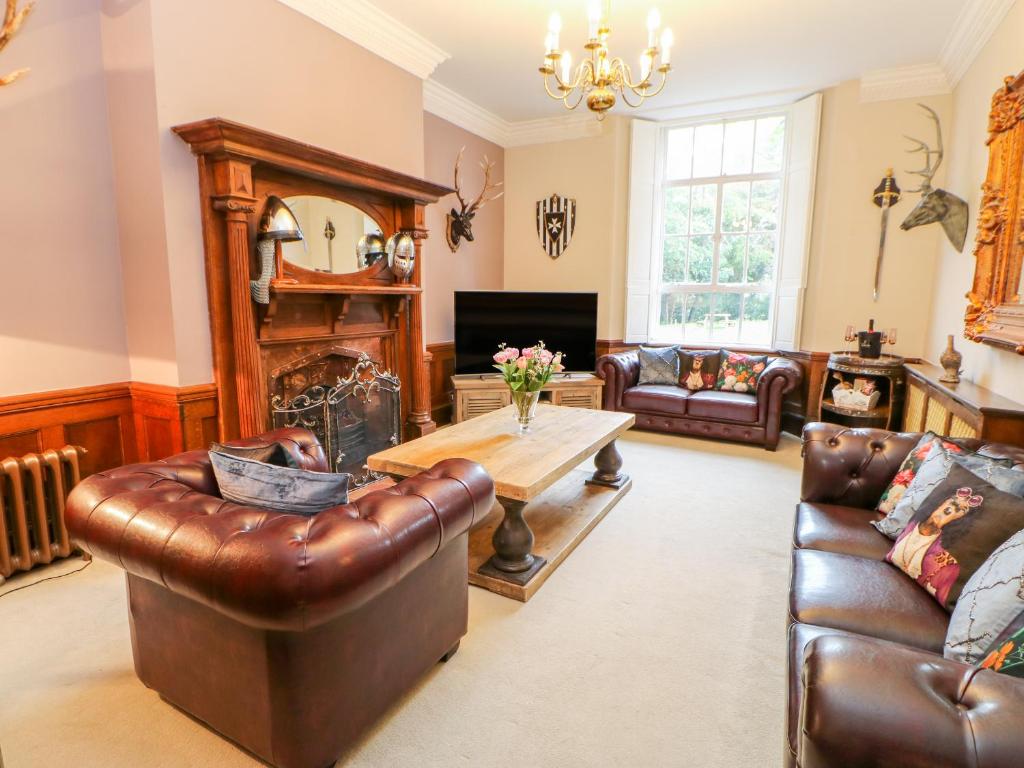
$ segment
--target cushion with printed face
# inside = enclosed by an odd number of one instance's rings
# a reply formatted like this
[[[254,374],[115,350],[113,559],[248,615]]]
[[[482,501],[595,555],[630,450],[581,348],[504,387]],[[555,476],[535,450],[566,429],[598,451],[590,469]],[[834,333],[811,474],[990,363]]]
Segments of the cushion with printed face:
[[[677,385],[679,376],[679,361],[676,347],[650,348],[640,346],[638,353],[640,367],[638,383],[642,385],[647,384],[662,384]]]
[[[1024,499],[1003,491],[955,462],[946,477],[933,489],[896,540],[886,559],[914,579],[948,610],[954,609],[966,583],[1000,545],[1024,527]]]
[[[686,351],[678,350],[679,362],[679,386],[695,391],[714,389],[717,383],[721,358],[719,350]]]
[[[922,502],[945,477],[955,462],[959,460],[968,470],[983,475],[993,467],[1004,468],[1010,466],[1008,461],[990,458],[965,450],[957,441],[933,436],[927,446],[914,448],[904,465],[911,464],[907,469],[901,469],[883,498],[887,507],[892,499],[896,499],[886,517],[872,523],[878,530],[890,538],[895,539],[913,516]],[[1008,489],[997,484],[1001,491]]]
[[[1024,531],[1019,531],[996,549],[966,583],[951,616],[944,647],[944,657],[976,665],[981,661],[994,641],[1024,609]]]
[[[732,352],[724,349],[720,353],[720,362],[719,373],[715,388],[721,390],[752,394],[756,392],[758,380],[767,366],[767,355],[758,356]]]
[[[978,666],[1001,673],[1017,677],[1024,677],[1024,613],[1021,613],[1002,631],[988,647],[985,652],[982,660]]]
[[[269,464],[247,458],[211,451],[210,459],[222,498],[244,505],[307,516],[347,503],[351,474],[321,472]]]

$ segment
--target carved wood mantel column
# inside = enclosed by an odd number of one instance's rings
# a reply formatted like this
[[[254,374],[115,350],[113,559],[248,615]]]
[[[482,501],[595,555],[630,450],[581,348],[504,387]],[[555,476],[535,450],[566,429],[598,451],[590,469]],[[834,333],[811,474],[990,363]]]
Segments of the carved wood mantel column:
[[[249,225],[251,216],[255,214],[257,201],[252,195],[253,185],[250,165],[234,160],[227,159],[215,162],[213,167],[215,186],[225,190],[212,197],[212,207],[222,213],[225,221],[231,321],[231,347],[233,351],[235,394],[239,437],[246,437],[259,434],[266,429],[265,404],[258,347],[256,341],[256,327],[249,287],[250,271]]]
[[[411,296],[409,318],[409,348],[411,357],[410,366],[414,379],[412,403],[406,426],[414,438],[436,431],[436,425],[432,418],[429,373],[425,358],[426,354],[423,326],[423,309],[422,294],[418,293]],[[416,257],[412,282],[422,287],[422,241],[427,238],[428,233],[424,225],[425,217],[425,206],[418,204],[414,206],[412,227],[407,227],[415,242]]]

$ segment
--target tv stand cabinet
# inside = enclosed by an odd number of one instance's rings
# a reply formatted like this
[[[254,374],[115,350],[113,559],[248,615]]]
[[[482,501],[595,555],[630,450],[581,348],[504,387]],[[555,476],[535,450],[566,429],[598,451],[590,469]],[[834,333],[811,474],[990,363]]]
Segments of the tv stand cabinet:
[[[500,374],[461,374],[452,377],[455,405],[454,423],[458,423],[503,407],[511,403],[510,391]],[[572,373],[554,376],[541,391],[540,401],[562,406],[601,409],[603,380],[590,373]]]

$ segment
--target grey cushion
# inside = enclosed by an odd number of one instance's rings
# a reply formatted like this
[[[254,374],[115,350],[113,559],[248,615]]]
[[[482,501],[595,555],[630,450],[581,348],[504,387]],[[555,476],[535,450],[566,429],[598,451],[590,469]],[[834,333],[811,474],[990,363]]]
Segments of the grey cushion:
[[[241,504],[307,516],[347,502],[351,475],[344,473],[325,473],[289,467],[277,466],[220,452],[210,451],[210,458],[222,498]]]
[[[966,583],[950,619],[944,649],[944,657],[973,664],[980,662],[996,637],[1024,610],[1024,531],[1019,531],[997,548]]]
[[[892,539],[896,539],[910,521],[920,506],[936,487],[944,481],[955,463],[989,481],[999,489],[1008,492],[1013,492],[999,485],[995,480],[990,480],[987,474],[993,467],[1006,468],[1008,462],[971,453],[956,454],[944,447],[940,438],[935,438],[932,448],[918,470],[913,480],[889,514],[881,520],[872,523],[879,531]]]
[[[679,363],[677,347],[653,348],[641,347],[638,351],[638,358],[640,366],[638,385],[651,384],[678,385]]]

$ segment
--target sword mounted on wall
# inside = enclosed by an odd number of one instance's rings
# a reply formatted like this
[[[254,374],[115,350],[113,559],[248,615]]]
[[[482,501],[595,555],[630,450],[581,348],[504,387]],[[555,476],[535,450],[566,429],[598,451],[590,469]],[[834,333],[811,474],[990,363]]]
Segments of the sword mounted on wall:
[[[882,209],[880,239],[874,281],[873,300],[877,301],[879,297],[881,272],[886,243],[889,213],[891,207],[900,201],[901,191],[898,186],[893,175],[893,169],[889,168],[881,182],[873,193],[873,202]]]

